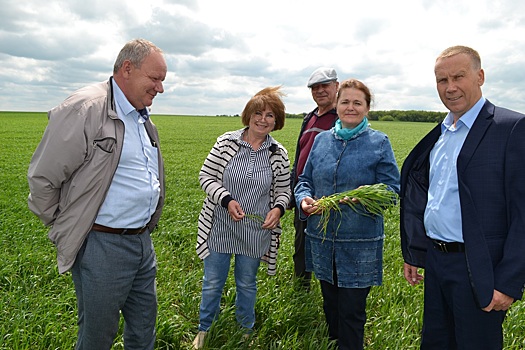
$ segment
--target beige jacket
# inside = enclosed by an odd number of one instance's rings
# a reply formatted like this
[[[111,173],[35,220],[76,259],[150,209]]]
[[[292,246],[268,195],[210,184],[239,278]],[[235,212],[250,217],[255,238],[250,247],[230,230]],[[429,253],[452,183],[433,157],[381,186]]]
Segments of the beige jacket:
[[[58,267],[60,274],[68,271],[74,263],[77,254],[92,226],[108,190],[119,161],[123,143],[124,127],[115,110],[111,80],[86,87],[75,92],[62,103],[48,113],[49,122],[42,139],[31,159],[28,172],[29,194],[28,201],[29,209],[36,214],[45,225],[51,226],[47,237],[56,245]],[[164,168],[159,146],[159,139],[157,129],[148,118],[145,126],[150,138],[157,143],[159,160],[159,177],[161,191],[158,206],[148,225],[151,232],[159,221],[165,196]]]

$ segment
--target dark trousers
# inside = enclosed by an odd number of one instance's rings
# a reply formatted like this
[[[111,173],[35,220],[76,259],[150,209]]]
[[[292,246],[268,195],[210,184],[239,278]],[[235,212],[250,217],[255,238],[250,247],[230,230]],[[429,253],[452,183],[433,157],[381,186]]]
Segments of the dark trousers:
[[[362,350],[364,341],[364,328],[366,321],[366,300],[371,287],[363,288],[347,288],[337,287],[337,278],[334,284],[321,280],[320,282],[323,298],[323,306],[329,333],[330,339],[337,340],[339,350]]]
[[[465,253],[443,253],[429,246],[427,254],[424,288],[424,316],[421,349],[426,350],[442,349],[453,350],[484,350],[495,350],[502,349],[503,343],[502,325],[505,315],[505,311],[497,311],[485,312],[477,304],[470,282]]]
[[[295,252],[293,256],[295,276],[303,279],[303,283],[306,287],[310,285],[311,277],[311,272],[306,271],[305,260],[305,239],[306,221],[301,221],[299,218],[299,209],[295,208],[294,211],[295,242]]]

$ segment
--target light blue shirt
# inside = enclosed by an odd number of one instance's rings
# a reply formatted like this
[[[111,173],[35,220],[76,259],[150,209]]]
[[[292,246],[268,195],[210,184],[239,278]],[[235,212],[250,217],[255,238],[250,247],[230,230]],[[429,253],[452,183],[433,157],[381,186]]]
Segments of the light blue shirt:
[[[101,225],[116,228],[140,228],[147,224],[155,210],[160,196],[160,189],[157,148],[153,146],[144,125],[145,120],[129,102],[114,80],[112,81],[117,114],[124,124],[125,130],[123,147],[119,163],[106,197],[100,209],[95,222]]]
[[[450,242],[463,242],[461,208],[458,185],[457,168],[457,157],[472,126],[485,102],[484,96],[479,101],[457,121],[455,127],[452,113],[449,112],[441,126],[441,135],[430,153],[430,183],[428,193],[428,200],[424,215],[424,222],[427,234],[430,238]]]

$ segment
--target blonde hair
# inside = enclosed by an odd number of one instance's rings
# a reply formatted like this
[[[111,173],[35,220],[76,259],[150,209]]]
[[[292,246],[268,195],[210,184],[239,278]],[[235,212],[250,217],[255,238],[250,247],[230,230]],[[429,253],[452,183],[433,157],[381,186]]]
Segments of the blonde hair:
[[[273,130],[279,130],[283,128],[285,123],[285,106],[281,98],[286,95],[280,90],[281,86],[276,86],[274,87],[266,87],[254,95],[247,103],[241,115],[241,118],[243,125],[248,126],[251,117],[255,112],[264,110],[267,106],[275,115],[275,125]]]

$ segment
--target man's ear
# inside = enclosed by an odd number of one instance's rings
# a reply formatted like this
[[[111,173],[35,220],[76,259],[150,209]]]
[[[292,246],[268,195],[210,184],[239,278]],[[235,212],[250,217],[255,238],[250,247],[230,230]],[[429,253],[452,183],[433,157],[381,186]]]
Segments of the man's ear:
[[[129,60],[125,60],[123,63],[122,68],[122,72],[124,77],[128,78],[130,74],[134,68],[133,64]]]
[[[478,83],[480,87],[483,86],[485,78],[484,71],[485,70],[481,69],[480,70],[478,73]]]

